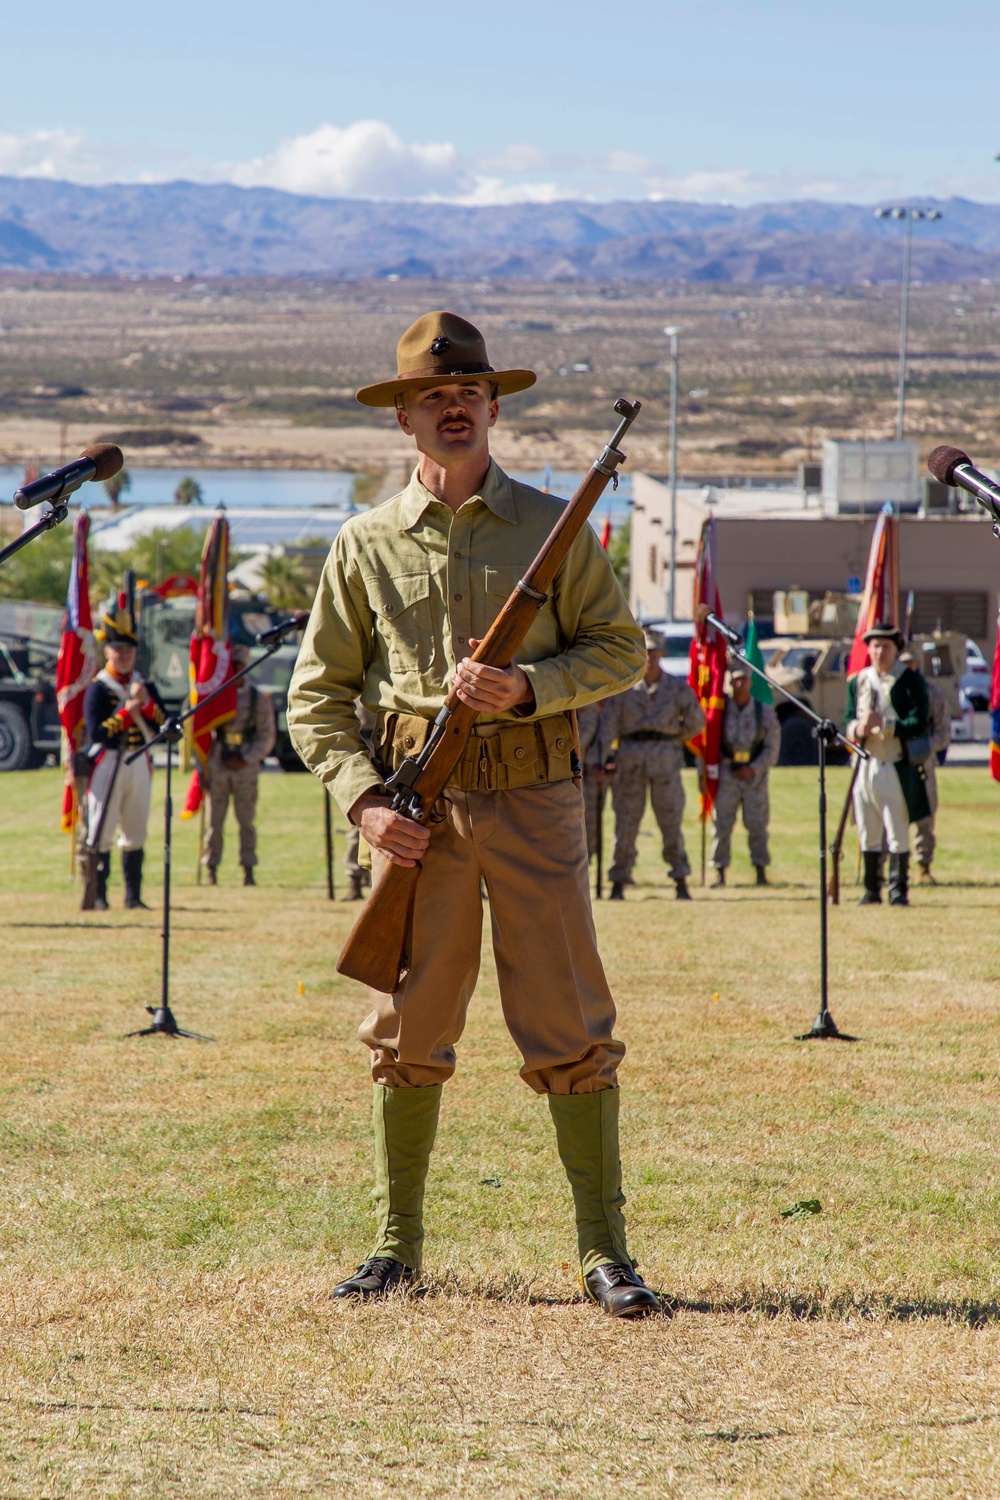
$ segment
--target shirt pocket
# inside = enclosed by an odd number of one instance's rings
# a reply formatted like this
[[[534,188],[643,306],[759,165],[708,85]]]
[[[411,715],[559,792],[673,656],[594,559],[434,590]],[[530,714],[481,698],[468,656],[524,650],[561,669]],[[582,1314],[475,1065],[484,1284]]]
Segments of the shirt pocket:
[[[372,610],[376,618],[375,631],[384,644],[390,667],[400,673],[428,672],[435,653],[430,603],[431,582],[429,572],[425,571],[367,578],[366,585]]]

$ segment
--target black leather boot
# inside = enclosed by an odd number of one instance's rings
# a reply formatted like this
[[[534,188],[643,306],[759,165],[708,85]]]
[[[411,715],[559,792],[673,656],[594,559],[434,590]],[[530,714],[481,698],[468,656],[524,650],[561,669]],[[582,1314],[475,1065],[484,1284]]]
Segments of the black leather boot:
[[[889,861],[889,874],[888,893],[889,905],[908,906],[908,886],[909,852],[895,855],[890,854]]]
[[[720,889],[725,887],[726,883],[726,874],[725,867],[719,867],[711,884],[711,889]]]
[[[624,884],[621,882],[613,882],[609,898],[612,901],[624,901]]]
[[[692,899],[685,879],[680,879],[675,882],[675,891],[676,899],[686,901]]]
[[[611,1316],[621,1318],[641,1317],[662,1312],[662,1307],[658,1297],[645,1283],[630,1264],[599,1265],[584,1278],[584,1286],[588,1296],[599,1304],[603,1310]]]
[[[122,864],[125,887],[125,908],[132,910],[138,909],[149,910],[148,906],[141,899],[142,872],[144,857],[144,849],[122,851]]]
[[[244,887],[251,887],[256,885],[253,866],[249,865],[243,865],[243,883]]]
[[[334,1299],[357,1299],[364,1300],[386,1297],[396,1290],[405,1291],[411,1287],[414,1277],[413,1271],[398,1261],[387,1257],[374,1257],[357,1267],[356,1274],[337,1285],[331,1294]]]
[[[880,851],[863,851],[864,869],[864,891],[859,901],[859,905],[876,904],[881,904],[882,868],[882,855]]]
[[[767,878],[766,867],[762,865],[755,865],[756,883],[757,887],[765,887],[770,884]]]
[[[110,873],[111,857],[110,852],[98,854],[96,862],[96,892],[94,904],[94,910],[108,911],[107,886]]]

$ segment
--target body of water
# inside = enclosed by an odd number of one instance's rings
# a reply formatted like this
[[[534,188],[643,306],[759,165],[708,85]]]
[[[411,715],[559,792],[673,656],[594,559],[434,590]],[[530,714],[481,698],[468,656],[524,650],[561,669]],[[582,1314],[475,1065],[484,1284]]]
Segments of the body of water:
[[[130,470],[131,488],[121,496],[123,505],[170,505],[179,481],[188,475],[201,485],[206,510],[223,503],[230,508],[273,508],[348,507],[352,497],[355,474],[350,472],[288,470],[192,469],[155,468]],[[608,488],[598,508],[602,517],[610,506],[614,521],[624,520],[631,491],[631,476],[623,473],[616,494]],[[24,479],[22,468],[0,467],[0,499],[8,503]],[[550,492],[569,498],[580,481],[580,474],[553,473],[548,481]],[[101,485],[86,484],[75,494],[71,503],[105,503]],[[547,476],[542,471],[516,473],[516,479],[540,487]]]

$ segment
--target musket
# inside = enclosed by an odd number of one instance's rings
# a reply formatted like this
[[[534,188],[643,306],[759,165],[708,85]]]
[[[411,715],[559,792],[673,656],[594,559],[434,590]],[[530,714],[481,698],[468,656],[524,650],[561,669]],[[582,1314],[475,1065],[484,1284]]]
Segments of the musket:
[[[549,594],[555,576],[610,480],[617,484],[617,469],[626,459],[619,446],[639,412],[641,403],[618,399],[613,408],[622,421],[570,501],[535,558],[472,655],[472,661],[503,669],[507,668]],[[337,965],[337,971],[387,995],[395,992],[410,960],[405,948],[421,864],[408,867],[387,862],[347,939]],[[419,755],[406,758],[385,783],[393,811],[424,825],[433,822],[435,807],[463,753],[479,712],[461,701],[454,687],[448,694]]]
[[[861,762],[860,757],[855,756],[851,775],[847,790],[843,807],[834,839],[830,847],[831,869],[827,893],[832,905],[839,905],[840,893],[840,864],[847,823],[853,806],[853,791]]]

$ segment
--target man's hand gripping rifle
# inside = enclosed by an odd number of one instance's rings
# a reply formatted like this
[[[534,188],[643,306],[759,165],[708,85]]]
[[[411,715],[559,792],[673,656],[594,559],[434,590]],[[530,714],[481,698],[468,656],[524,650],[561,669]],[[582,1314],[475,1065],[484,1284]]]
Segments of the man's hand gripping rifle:
[[[543,546],[473,654],[472,661],[503,669],[508,667],[547,596],[557,573],[610,479],[617,488],[617,468],[626,459],[619,447],[642,404],[619,399],[613,408],[622,421],[566,507]],[[337,966],[339,972],[384,993],[394,993],[409,962],[406,946],[409,923],[420,867],[387,863],[345,944]],[[468,742],[478,711],[461,702],[454,688],[449,693],[420,754],[406,758],[386,783],[393,811],[424,825],[435,820],[434,810]]]

